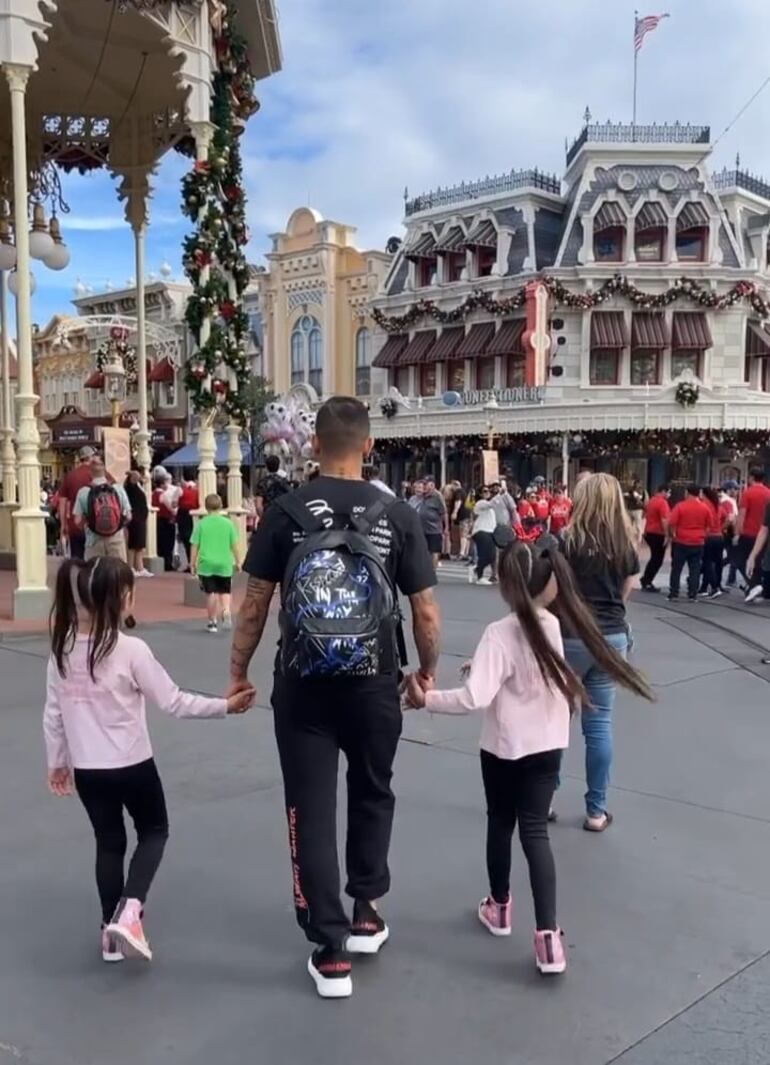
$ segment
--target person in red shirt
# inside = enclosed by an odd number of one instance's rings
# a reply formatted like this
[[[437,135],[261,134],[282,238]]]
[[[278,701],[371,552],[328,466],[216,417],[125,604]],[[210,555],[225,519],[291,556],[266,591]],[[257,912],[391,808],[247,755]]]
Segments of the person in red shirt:
[[[669,486],[665,484],[659,487],[657,491],[647,503],[645,510],[644,539],[650,549],[650,556],[641,579],[641,589],[648,592],[658,592],[659,590],[654,584],[654,580],[661,568],[665,557],[670,512],[669,499],[670,495]]]
[[[554,536],[559,536],[568,523],[572,510],[572,501],[567,495],[564,486],[560,485],[554,485],[554,493],[550,505],[550,531]]]
[[[701,590],[700,594],[710,599],[716,599],[722,595],[721,582],[723,563],[723,517],[718,492],[712,488],[704,488],[702,492],[702,498],[709,511],[710,519],[704,549]]]
[[[193,513],[199,509],[199,495],[197,486],[194,481],[184,481],[181,494],[179,499],[177,515],[177,530],[179,538],[184,547],[187,561],[187,567],[185,572],[190,572],[191,544],[193,529]]]
[[[535,507],[537,494],[535,488],[529,488],[517,505],[518,513],[521,523],[521,528],[518,532],[519,539],[528,542],[535,542],[545,529],[545,523],[541,522],[537,515]]]
[[[697,601],[700,574],[706,538],[711,524],[712,518],[709,508],[700,498],[700,489],[695,484],[687,487],[687,497],[675,506],[671,512],[669,520],[669,535],[672,542],[672,566],[671,570],[669,600],[676,601],[679,597],[681,575],[686,562],[688,569],[688,597],[691,602]]]
[[[752,467],[749,471],[749,485],[740,496],[737,529],[737,537],[735,555],[736,565],[746,584],[747,595],[751,593],[754,587],[761,583],[749,569],[747,562],[753,551],[757,537],[762,527],[765,510],[770,500],[770,489],[767,485],[764,469],[760,467]]]
[[[152,506],[157,509],[156,525],[158,554],[163,559],[165,572],[170,572],[174,570],[173,559],[176,540],[176,505],[172,505],[171,482],[170,476],[164,469],[161,473],[157,467],[153,474],[154,484],[152,495]]]
[[[85,550],[85,530],[74,523],[73,512],[75,502],[80,489],[91,484],[92,476],[90,463],[95,454],[94,448],[85,446],[78,453],[79,464],[67,473],[62,483],[59,494],[59,505],[60,533],[63,550],[72,558],[83,559]]]

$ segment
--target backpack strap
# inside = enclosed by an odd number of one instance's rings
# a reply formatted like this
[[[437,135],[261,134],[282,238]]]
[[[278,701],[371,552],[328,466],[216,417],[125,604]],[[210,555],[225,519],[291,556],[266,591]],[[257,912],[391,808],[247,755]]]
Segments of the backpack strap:
[[[325,531],[325,527],[319,518],[315,516],[305,503],[292,492],[287,492],[274,500],[272,505],[283,511],[292,520],[307,534],[321,531]]]
[[[382,517],[386,516],[393,505],[400,501],[396,499],[390,499],[384,496],[374,501],[362,514],[356,517],[351,517],[351,526],[360,533],[367,536],[378,523]]]

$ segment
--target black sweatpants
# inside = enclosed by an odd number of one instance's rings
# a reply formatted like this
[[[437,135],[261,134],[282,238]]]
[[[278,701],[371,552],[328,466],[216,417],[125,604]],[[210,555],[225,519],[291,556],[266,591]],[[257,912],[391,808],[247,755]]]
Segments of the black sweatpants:
[[[111,921],[121,897],[134,898],[144,902],[160,863],[168,836],[168,821],[164,793],[154,760],[150,759],[129,767],[116,769],[74,769],[74,779],[77,792],[87,812],[96,836],[96,877],[104,922]],[[123,813],[124,807],[132,818],[137,836],[137,845],[129,865],[128,876],[124,881],[124,867],[127,848],[127,838]]]
[[[753,536],[742,535],[738,538],[738,542],[735,546],[735,552],[734,557],[736,568],[743,578],[748,587],[752,587],[760,582],[760,577],[756,574],[747,572],[747,564],[757,538]]]
[[[482,749],[481,766],[487,805],[487,863],[491,895],[496,902],[503,903],[508,899],[510,888],[511,851],[513,833],[518,820],[520,842],[528,864],[535,911],[537,930],[555,930],[558,926],[556,918],[556,881],[555,866],[548,833],[548,813],[558,781],[562,750],[553,750],[514,760],[501,759]]]
[[[493,535],[487,532],[476,532],[473,537],[476,547],[477,556],[476,573],[477,579],[481,579],[484,574],[484,570],[489,566],[491,570],[491,576],[495,577],[496,569],[496,547]]]
[[[693,600],[697,597],[704,551],[703,546],[679,544],[675,542],[672,546],[672,563],[670,577],[670,597],[678,598],[680,590],[681,578],[685,563],[688,568],[688,598]]]
[[[298,922],[312,942],[341,948],[350,930],[350,920],[340,900],[340,876],[337,851],[337,777],[340,750],[346,755],[348,804],[346,857],[347,873],[346,893],[354,899],[373,901],[388,893],[390,882],[388,859],[395,800],[391,789],[392,767],[402,727],[402,719],[395,675],[349,681],[294,682],[276,675],[273,695],[274,721],[285,790],[295,908]]]
[[[721,590],[721,584],[723,564],[723,537],[719,536],[710,536],[705,540],[701,581],[701,591],[716,591]]]
[[[652,586],[657,575],[662,566],[664,560],[666,548],[666,539],[663,534],[651,533],[645,533],[644,538],[650,549],[650,557],[648,561],[641,580],[641,585],[643,588]]]

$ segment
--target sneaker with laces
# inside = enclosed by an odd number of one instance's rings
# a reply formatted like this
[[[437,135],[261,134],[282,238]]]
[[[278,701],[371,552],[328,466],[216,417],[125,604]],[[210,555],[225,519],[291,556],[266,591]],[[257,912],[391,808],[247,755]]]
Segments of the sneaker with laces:
[[[748,604],[752,603],[759,599],[763,594],[763,589],[762,585],[756,585],[747,592],[744,602]]]
[[[545,975],[565,973],[567,965],[566,956],[562,940],[563,934],[560,928],[555,930],[539,930],[535,932],[534,939],[535,958],[537,967],[540,973]]]
[[[356,900],[354,904],[353,920],[351,926],[351,931],[346,943],[347,951],[354,954],[377,954],[389,937],[389,928],[380,914],[368,901]]]
[[[490,895],[480,901],[478,908],[478,917],[480,921],[494,937],[511,936],[513,903],[510,894],[508,900],[503,904],[496,902]]]
[[[142,904],[138,899],[129,899],[123,898],[120,902],[112,919],[104,932],[115,939],[119,948],[128,948],[148,961],[152,960],[152,951],[144,933],[142,922],[143,913]]]
[[[323,946],[316,949],[308,960],[308,970],[316,986],[319,997],[331,999],[346,998],[352,996],[352,966],[348,952],[328,946]]]
[[[105,963],[115,963],[122,962],[125,957],[115,937],[107,932],[103,924],[101,931],[101,942],[102,958]]]
[[[216,621],[210,620],[207,624],[206,628],[208,633],[216,634],[218,631],[218,625]]]

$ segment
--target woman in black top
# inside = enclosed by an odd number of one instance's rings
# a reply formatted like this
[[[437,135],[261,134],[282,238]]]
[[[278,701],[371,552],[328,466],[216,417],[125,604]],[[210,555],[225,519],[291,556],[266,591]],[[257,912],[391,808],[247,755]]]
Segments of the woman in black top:
[[[634,534],[618,479],[600,472],[590,476],[576,485],[571,520],[564,534],[564,550],[581,593],[593,610],[606,641],[625,657],[629,648],[629,631],[626,619],[626,602],[636,582],[639,566]],[[564,630],[565,658],[581,679],[591,699],[592,707],[582,710],[582,727],[586,748],[586,816],[584,827],[587,831],[602,832],[613,822],[605,804],[613,752],[612,715],[616,693],[616,683],[598,665],[581,640]]]
[[[127,528],[127,538],[128,560],[133,569],[136,576],[151,576],[150,572],[144,569],[144,553],[146,549],[147,533],[148,505],[142,482],[142,473],[137,470],[131,470],[126,476],[124,487],[131,509],[132,516]]]

